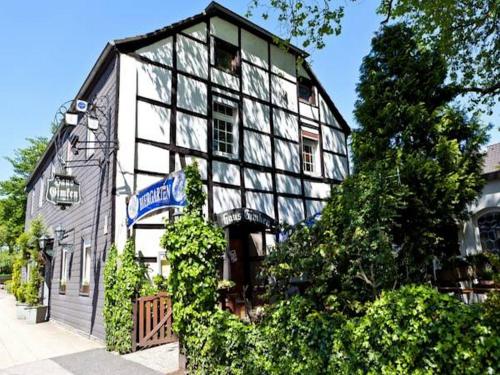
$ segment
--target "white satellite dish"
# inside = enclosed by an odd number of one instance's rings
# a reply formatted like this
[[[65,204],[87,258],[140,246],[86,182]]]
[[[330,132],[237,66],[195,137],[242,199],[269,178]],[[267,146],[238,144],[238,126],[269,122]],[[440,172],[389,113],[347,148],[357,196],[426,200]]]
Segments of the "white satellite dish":
[[[87,112],[88,107],[88,103],[85,101],[81,100],[77,100],[76,103],[76,107],[77,111],[85,113],[86,112]]]

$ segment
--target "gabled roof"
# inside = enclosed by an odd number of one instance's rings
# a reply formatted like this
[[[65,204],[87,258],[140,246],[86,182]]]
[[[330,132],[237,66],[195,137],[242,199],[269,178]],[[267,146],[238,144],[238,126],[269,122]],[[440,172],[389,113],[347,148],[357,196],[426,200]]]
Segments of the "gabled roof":
[[[212,1],[203,12],[170,25],[152,32],[136,36],[111,41],[107,43],[74,99],[85,99],[89,93],[94,83],[117,51],[125,53],[133,51],[161,40],[181,30],[189,27],[204,20],[208,17],[217,16],[230,22],[237,24],[265,40],[271,43],[278,41],[286,46],[289,51],[305,58],[309,56],[307,52],[289,43],[236,13],[214,1]],[[323,87],[310,68],[306,63],[305,65],[308,72],[316,82],[318,89],[331,108],[337,120],[343,129],[348,134],[352,133],[347,123],[338,110],[327,92]],[[57,137],[65,129],[59,128],[50,141],[47,149],[38,162],[33,172],[27,180],[27,187],[30,186],[34,177],[38,172],[39,167],[44,163],[50,153],[54,148]]]
[[[500,172],[500,143],[496,143],[488,146],[486,154],[484,159],[483,172],[484,175]]]

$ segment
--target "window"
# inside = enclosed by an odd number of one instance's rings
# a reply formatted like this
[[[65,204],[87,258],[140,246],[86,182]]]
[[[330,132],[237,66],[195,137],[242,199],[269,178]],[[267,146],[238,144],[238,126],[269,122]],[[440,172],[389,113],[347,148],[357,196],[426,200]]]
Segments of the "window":
[[[41,208],[43,205],[45,192],[44,191],[45,189],[44,184],[44,180],[43,176],[41,177],[40,186],[39,199],[38,203],[38,207]]]
[[[302,147],[303,169],[304,173],[311,174],[319,174],[318,162],[319,156],[319,134],[311,129],[310,131],[306,130],[302,130]]]
[[[481,246],[483,251],[500,252],[500,211],[485,214],[478,219],[478,224],[480,236]]]
[[[237,144],[235,135],[236,133],[235,125],[236,109],[231,106],[217,102],[213,102],[213,148],[214,152],[228,156],[234,156],[237,154],[236,149],[237,149],[236,144]]]
[[[82,256],[81,274],[81,278],[80,293],[88,295],[90,290],[91,265],[91,244],[85,243],[83,247]]]
[[[34,188],[31,193],[31,200],[30,211],[30,215],[33,216],[35,211],[35,203],[36,191]]]
[[[66,157],[65,170],[67,175],[71,175],[72,171],[70,165],[71,167],[71,163],[73,155],[72,146],[70,142],[68,142],[67,145],[66,153]]]
[[[313,105],[316,105],[316,97],[314,87],[311,81],[307,80],[308,79],[301,78],[300,82],[299,83],[299,100],[306,103]]]
[[[86,155],[87,159],[91,158],[94,154],[95,153],[96,141],[96,136],[94,132],[94,131],[89,128],[87,128],[87,133],[86,144],[85,149],[86,147]]]
[[[59,291],[62,295],[66,293],[66,288],[68,279],[69,269],[69,260],[70,258],[68,249],[64,248],[62,249],[61,266],[60,283],[59,287]]]
[[[214,63],[215,67],[226,72],[233,74],[239,74],[240,62],[238,50],[238,47],[226,42],[219,39],[214,38]]]

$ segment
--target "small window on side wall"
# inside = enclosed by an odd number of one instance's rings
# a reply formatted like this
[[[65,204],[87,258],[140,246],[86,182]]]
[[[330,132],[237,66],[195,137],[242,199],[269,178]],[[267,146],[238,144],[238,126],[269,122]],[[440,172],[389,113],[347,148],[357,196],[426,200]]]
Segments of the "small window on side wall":
[[[70,254],[68,250],[69,249],[64,248],[62,249],[61,260],[61,271],[60,276],[59,293],[62,294],[66,294],[69,270]]]
[[[81,277],[80,294],[87,295],[90,293],[90,288],[91,266],[91,244],[85,243],[83,248],[82,255],[82,266],[81,271],[82,273]]]
[[[213,101],[213,149],[214,153],[232,158],[237,156],[237,133],[236,118],[237,112],[236,108],[229,105]]]
[[[303,169],[304,173],[314,175],[319,175],[320,169],[318,166],[319,164],[319,135],[317,132],[310,130],[302,130],[301,134],[302,136],[302,153]]]
[[[316,99],[315,90],[314,86],[310,80],[303,78],[301,78],[299,82],[299,100],[308,104],[312,105],[316,105]]]
[[[240,61],[238,47],[219,39],[214,38],[214,64],[216,68],[231,74],[239,74],[240,65]]]

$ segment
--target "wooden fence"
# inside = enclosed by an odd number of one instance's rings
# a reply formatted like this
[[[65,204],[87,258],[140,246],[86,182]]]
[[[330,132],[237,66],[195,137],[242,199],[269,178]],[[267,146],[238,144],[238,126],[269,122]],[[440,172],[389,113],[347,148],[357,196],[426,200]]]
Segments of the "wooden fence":
[[[135,351],[141,348],[145,348],[177,341],[177,337],[173,334],[172,327],[172,302],[170,296],[166,293],[159,293],[153,296],[141,297],[136,299],[134,306],[133,351]]]

